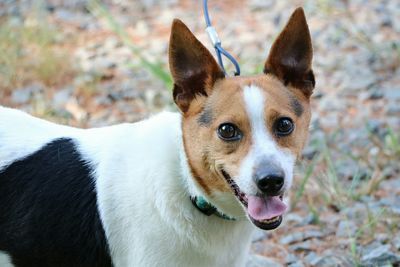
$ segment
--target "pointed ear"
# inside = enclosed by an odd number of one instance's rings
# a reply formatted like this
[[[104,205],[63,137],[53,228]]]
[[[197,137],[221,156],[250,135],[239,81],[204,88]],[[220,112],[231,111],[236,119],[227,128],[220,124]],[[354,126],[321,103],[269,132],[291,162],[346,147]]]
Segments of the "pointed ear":
[[[169,48],[169,61],[170,69],[174,82],[173,96],[176,104],[183,112],[187,111],[192,100],[198,95],[202,95],[207,96],[211,91],[216,80],[224,77],[224,73],[220,68],[211,54],[190,31],[182,21],[175,19],[172,25]]]
[[[312,62],[313,52],[310,33],[306,20],[304,12],[302,8],[297,8],[294,12],[283,30],[273,44],[268,58],[265,64],[264,73],[271,73],[281,80],[285,85],[289,84],[301,90],[308,98],[312,93],[312,91],[315,86],[315,80],[312,68]]]

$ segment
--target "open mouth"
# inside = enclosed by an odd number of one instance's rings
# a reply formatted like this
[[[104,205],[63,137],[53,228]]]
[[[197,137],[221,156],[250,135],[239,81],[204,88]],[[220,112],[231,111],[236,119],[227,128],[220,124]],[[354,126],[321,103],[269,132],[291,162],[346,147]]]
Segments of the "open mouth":
[[[241,191],[239,187],[226,171],[225,172],[222,168],[221,171],[225,179],[232,189],[235,195],[245,208],[248,216],[254,225],[264,230],[271,230],[277,228],[281,223],[283,214],[286,210],[286,206],[283,202],[283,195],[275,196],[262,196],[264,197],[247,195]]]

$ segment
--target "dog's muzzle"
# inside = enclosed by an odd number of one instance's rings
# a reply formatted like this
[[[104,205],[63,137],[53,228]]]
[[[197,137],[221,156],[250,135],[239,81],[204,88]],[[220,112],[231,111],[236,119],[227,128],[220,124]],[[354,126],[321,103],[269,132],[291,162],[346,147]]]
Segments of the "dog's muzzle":
[[[255,178],[255,182],[261,193],[256,195],[247,195],[241,191],[239,187],[226,171],[222,170],[222,173],[225,179],[230,186],[238,200],[244,207],[248,216],[254,225],[264,230],[271,230],[277,228],[281,223],[283,214],[287,208],[283,201],[283,194],[282,190],[284,182],[284,179],[280,173],[274,173],[266,175],[262,175],[261,179]]]

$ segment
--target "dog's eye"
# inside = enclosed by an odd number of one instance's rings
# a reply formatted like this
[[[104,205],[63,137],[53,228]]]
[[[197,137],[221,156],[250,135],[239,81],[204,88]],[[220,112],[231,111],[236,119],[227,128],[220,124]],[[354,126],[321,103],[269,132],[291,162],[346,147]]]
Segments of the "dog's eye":
[[[236,141],[241,139],[242,137],[242,135],[240,131],[237,126],[231,123],[222,123],[218,128],[218,132],[217,130],[218,135],[222,140],[227,141]]]
[[[279,118],[275,123],[274,128],[275,131],[278,136],[286,136],[293,132],[294,127],[294,123],[293,122],[290,118],[284,117],[283,118]]]

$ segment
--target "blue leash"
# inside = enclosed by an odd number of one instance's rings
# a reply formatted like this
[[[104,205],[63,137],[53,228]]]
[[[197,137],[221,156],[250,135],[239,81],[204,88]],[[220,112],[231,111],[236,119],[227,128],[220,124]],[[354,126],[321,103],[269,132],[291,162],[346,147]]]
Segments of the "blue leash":
[[[225,49],[222,48],[220,40],[214,27],[211,26],[211,22],[209,16],[208,9],[207,0],[203,0],[203,8],[205,19],[206,24],[207,26],[206,31],[216,51],[217,57],[219,64],[222,68],[226,76],[226,71],[223,63],[222,56],[223,55],[230,60],[233,65],[234,65],[236,70],[234,74],[235,76],[239,76],[240,74],[240,68],[238,63],[232,55],[228,53]]]

